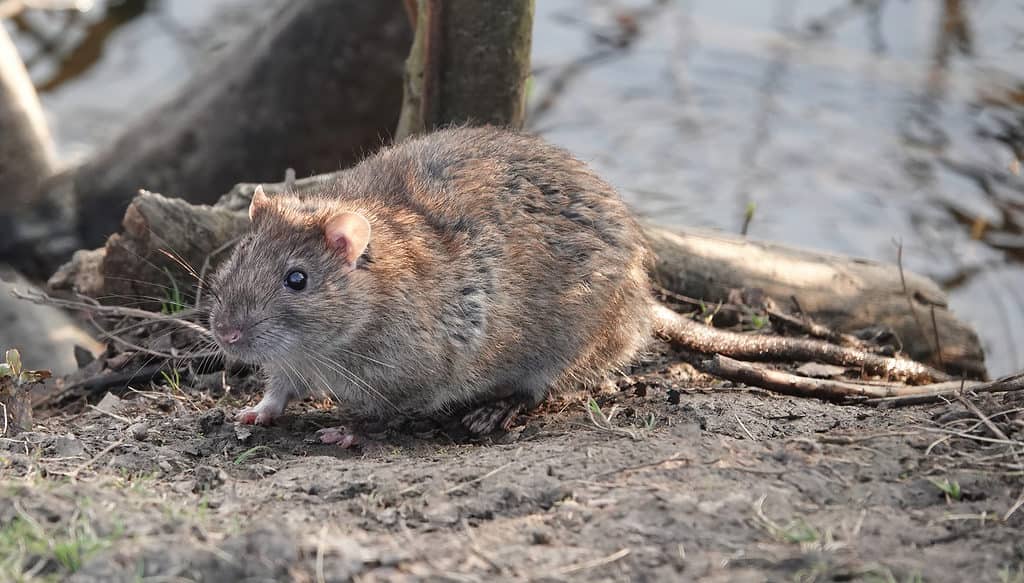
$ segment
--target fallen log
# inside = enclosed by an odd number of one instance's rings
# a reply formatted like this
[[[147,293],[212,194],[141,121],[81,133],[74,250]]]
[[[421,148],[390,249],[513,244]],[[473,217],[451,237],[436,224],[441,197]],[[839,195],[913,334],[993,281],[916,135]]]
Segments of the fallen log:
[[[911,273],[902,273],[908,293],[904,292],[898,267],[697,231],[669,231],[649,224],[644,226],[658,257],[652,276],[672,292],[713,302],[724,301],[730,289],[758,287],[781,303],[796,298],[804,314],[838,332],[850,332],[869,326],[887,326],[899,334],[904,352],[947,372],[981,378],[985,377],[984,355],[975,332],[948,309],[943,293],[927,278]],[[246,183],[237,185],[213,206],[198,206],[146,192],[139,194],[126,212],[122,232],[110,238],[103,250],[79,254],[50,279],[51,290],[72,290],[118,303],[130,303],[158,310],[175,288],[188,298],[194,298],[206,273],[225,255],[224,251],[245,229],[248,222],[246,211],[256,184]],[[300,193],[312,191],[335,176],[329,173],[297,181],[263,185],[270,195],[288,189]],[[934,331],[916,326],[907,301],[908,294],[921,310],[934,308],[941,349],[934,346]]]

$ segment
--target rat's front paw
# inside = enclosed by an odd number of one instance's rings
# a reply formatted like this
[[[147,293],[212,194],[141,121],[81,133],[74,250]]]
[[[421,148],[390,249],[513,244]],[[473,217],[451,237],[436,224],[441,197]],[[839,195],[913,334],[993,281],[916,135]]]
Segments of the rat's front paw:
[[[262,399],[257,405],[241,410],[236,416],[236,420],[242,424],[253,425],[271,425],[277,418],[281,416],[288,402],[288,391],[271,389],[265,393]]]
[[[265,407],[257,406],[244,409],[239,412],[236,416],[236,421],[246,425],[270,425],[280,416],[280,412],[274,413]]]

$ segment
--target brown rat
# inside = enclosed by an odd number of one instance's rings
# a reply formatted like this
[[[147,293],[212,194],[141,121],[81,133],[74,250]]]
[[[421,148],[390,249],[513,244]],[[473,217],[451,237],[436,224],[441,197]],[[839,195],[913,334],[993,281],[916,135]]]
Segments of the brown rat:
[[[491,128],[463,128],[438,131],[388,147],[346,171],[316,194],[267,196],[258,188],[251,205],[252,229],[217,273],[210,323],[222,349],[232,357],[262,365],[269,383],[262,401],[238,414],[243,423],[268,423],[281,414],[290,398],[312,389],[331,394],[352,414],[378,418],[395,413],[418,415],[473,410],[462,419],[468,428],[481,434],[509,424],[517,412],[537,405],[553,390],[594,384],[635,356],[657,332],[702,352],[714,351],[717,345],[735,346],[755,357],[766,351],[760,346],[749,347],[727,332],[701,327],[658,304],[651,294],[648,271],[651,255],[639,226],[613,188],[566,151],[529,135]],[[353,435],[331,430],[321,438],[350,445]]]
[[[267,197],[259,188],[249,209],[253,227],[215,276],[218,292],[211,309],[211,325],[223,350],[230,356],[263,366],[269,384],[261,403],[238,414],[243,423],[268,423],[281,414],[289,399],[310,389],[332,393],[352,414],[379,417],[392,413],[427,414],[479,407],[465,418],[468,429],[484,433],[509,422],[519,410],[537,405],[554,389],[597,383],[611,370],[630,361],[651,337],[653,303],[647,276],[649,253],[639,227],[612,187],[564,150],[527,135],[490,128],[442,130],[386,148],[347,171],[316,195]]]

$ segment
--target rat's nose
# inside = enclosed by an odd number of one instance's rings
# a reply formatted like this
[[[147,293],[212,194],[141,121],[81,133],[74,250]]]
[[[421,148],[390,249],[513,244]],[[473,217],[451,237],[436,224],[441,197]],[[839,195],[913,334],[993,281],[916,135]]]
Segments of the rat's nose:
[[[239,341],[242,335],[240,329],[233,327],[217,327],[215,333],[220,341],[226,344],[233,344]]]

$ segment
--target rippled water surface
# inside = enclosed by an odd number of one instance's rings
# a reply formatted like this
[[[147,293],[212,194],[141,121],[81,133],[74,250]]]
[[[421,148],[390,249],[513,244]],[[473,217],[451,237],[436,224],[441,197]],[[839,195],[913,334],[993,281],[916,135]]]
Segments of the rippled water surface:
[[[755,205],[749,236],[893,262],[901,241],[906,267],[933,276],[949,289],[956,312],[972,322],[983,336],[993,374],[1024,368],[1024,180],[1019,171],[1024,125],[1024,2],[1009,0],[807,0],[605,1],[583,0],[537,0],[530,127],[579,154],[615,183],[638,212],[670,224],[712,227],[738,233],[747,207]],[[32,67],[64,159],[77,159],[108,140],[146,106],[164,99],[227,42],[245,42],[243,31],[260,18],[253,11],[279,2],[156,0],[125,3],[114,22],[101,4],[79,18],[79,38],[100,26],[103,42],[92,41],[94,57],[68,70],[66,60],[39,57]],[[15,37],[25,54],[39,53],[39,44],[22,30]],[[34,25],[46,31],[61,25],[57,19],[41,19]],[[81,42],[70,33],[61,38],[69,47]]]

